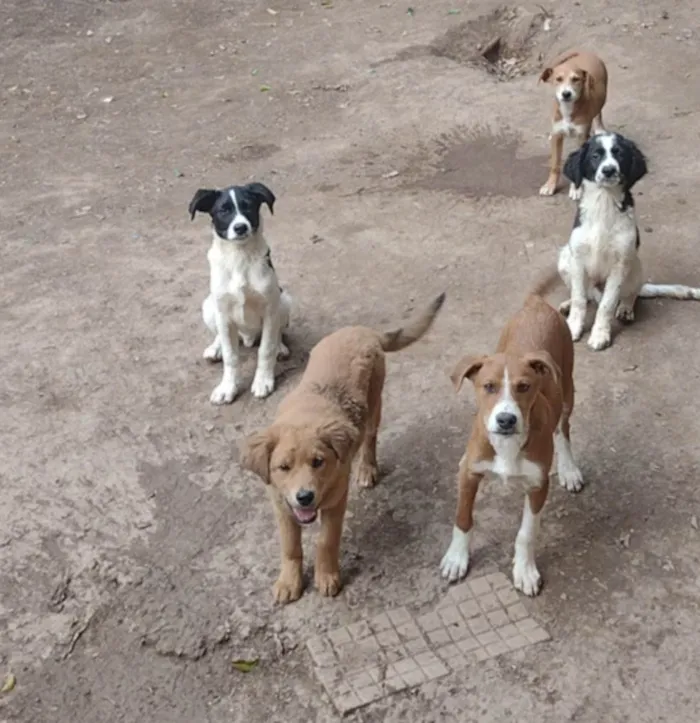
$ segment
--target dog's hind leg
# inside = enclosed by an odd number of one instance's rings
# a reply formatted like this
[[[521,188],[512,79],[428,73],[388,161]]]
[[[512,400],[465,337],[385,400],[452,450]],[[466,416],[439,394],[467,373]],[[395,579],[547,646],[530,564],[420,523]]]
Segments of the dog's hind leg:
[[[213,343],[206,348],[203,353],[203,358],[213,362],[221,361],[222,356],[220,336],[218,334],[216,324],[216,317],[215,300],[210,294],[205,299],[202,305],[202,314],[204,322],[207,327],[215,336]]]
[[[603,122],[602,115],[602,109],[601,112],[593,119],[592,123],[591,132],[593,135],[606,132]]]
[[[375,486],[378,475],[378,470],[376,450],[378,431],[381,421],[382,399],[382,393],[385,375],[385,363],[384,358],[380,357],[376,364],[371,376],[368,395],[369,403],[368,418],[364,438],[360,450],[354,473],[354,479],[360,487],[368,488]]]
[[[280,318],[281,322],[280,327],[280,333],[277,354],[277,359],[287,359],[290,355],[290,351],[284,341],[283,335],[285,330],[289,327],[290,321],[292,298],[287,292],[283,291],[282,290],[280,300]]]

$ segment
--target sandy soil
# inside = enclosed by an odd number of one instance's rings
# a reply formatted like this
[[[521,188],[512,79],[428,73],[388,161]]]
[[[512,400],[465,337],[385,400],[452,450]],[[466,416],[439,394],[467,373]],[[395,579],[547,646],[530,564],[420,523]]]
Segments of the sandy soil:
[[[550,30],[538,5],[500,11],[488,0],[412,2],[368,0],[294,1],[3,0],[0,6],[0,207],[3,252],[0,306],[0,672],[16,675],[16,690],[0,697],[0,720],[39,723],[332,721],[338,718],[312,673],[303,642],[314,634],[409,600],[432,600],[444,593],[437,566],[450,534],[455,499],[454,476],[474,408],[470,394],[454,396],[445,371],[462,353],[489,350],[533,278],[552,263],[573,222],[573,206],[564,193],[544,200],[536,192],[546,176],[548,92],[535,84],[541,57],[577,44],[597,50],[607,61],[611,78],[605,122],[635,138],[649,155],[652,173],[639,185],[638,206],[647,274],[656,280],[699,284],[697,215],[693,200],[700,192],[698,6],[691,2],[549,3]],[[577,498],[555,488],[546,509],[539,560],[546,586],[528,607],[554,638],[355,712],[356,721],[691,722],[700,707],[698,415],[700,306],[691,302],[641,302],[637,321],[602,354],[578,345],[573,444],[589,485]],[[353,491],[343,550],[346,590],[332,602],[310,591],[295,605],[277,609],[269,595],[278,562],[274,522],[260,483],[239,472],[235,440],[270,419],[317,339],[345,323],[389,325],[445,288],[449,299],[429,339],[390,359],[379,453],[384,480],[373,492]],[[208,340],[198,310],[207,286],[208,225],[186,215],[194,189],[254,179],[270,184],[280,201],[266,227],[280,277],[297,301],[291,329],[292,359],[282,364],[279,391],[262,403],[245,394],[231,407],[215,408],[207,400],[220,372],[200,359]],[[508,570],[522,496],[493,485],[480,498],[473,570]],[[481,48],[500,35],[504,46],[493,62],[474,62]],[[245,675],[230,665],[235,658],[260,658],[258,669]]]

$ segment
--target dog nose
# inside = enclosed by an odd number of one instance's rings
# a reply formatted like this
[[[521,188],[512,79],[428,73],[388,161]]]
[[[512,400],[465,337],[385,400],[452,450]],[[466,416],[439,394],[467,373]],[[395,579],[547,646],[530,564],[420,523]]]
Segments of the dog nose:
[[[567,101],[571,99],[573,93],[569,90],[564,90],[562,93],[562,99]]]
[[[614,176],[616,172],[616,170],[613,166],[609,165],[605,166],[601,169],[602,173],[606,178],[610,178]]]
[[[517,423],[517,418],[515,415],[508,413],[499,413],[496,417],[496,422],[500,430],[506,432],[512,431],[515,427]]]
[[[296,493],[296,499],[300,506],[304,507],[308,507],[314,502],[315,496],[314,492],[310,490],[302,489]]]
[[[248,228],[246,224],[239,223],[234,225],[233,228],[234,231],[237,236],[242,236],[246,234],[248,230]]]

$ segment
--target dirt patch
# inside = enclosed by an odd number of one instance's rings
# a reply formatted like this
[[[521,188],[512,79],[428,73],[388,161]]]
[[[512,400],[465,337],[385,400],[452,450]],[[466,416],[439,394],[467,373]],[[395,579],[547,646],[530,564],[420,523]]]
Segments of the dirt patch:
[[[453,192],[466,196],[477,198],[493,196],[512,197],[530,197],[533,192],[533,176],[546,161],[546,156],[519,158],[516,153],[520,145],[520,137],[516,134],[506,132],[495,134],[488,128],[479,126],[466,129],[459,129],[452,133],[443,135],[420,150],[420,156],[412,162],[411,167],[427,171],[425,175],[406,184],[407,187]]]

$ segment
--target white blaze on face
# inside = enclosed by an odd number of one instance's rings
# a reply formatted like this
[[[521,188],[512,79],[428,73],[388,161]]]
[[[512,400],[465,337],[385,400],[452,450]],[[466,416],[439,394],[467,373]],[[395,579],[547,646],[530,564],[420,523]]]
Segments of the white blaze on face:
[[[514,431],[515,435],[521,434],[523,430],[523,417],[520,408],[513,397],[507,367],[504,367],[504,375],[502,381],[500,396],[490,413],[486,422],[488,433],[495,434],[502,430],[497,422],[498,415],[503,414],[513,415],[517,420]]]
[[[620,176],[620,167],[618,162],[613,153],[613,149],[616,139],[614,134],[599,135],[599,144],[605,155],[601,159],[596,170],[595,181],[599,184],[618,184]]]
[[[240,213],[239,206],[236,197],[235,191],[232,189],[228,191],[233,204],[235,212],[232,220],[227,229],[227,240],[234,240],[237,238],[245,238],[252,232],[252,226],[246,217]],[[237,227],[242,228],[244,225],[246,229],[244,233],[239,233],[236,229]]]

